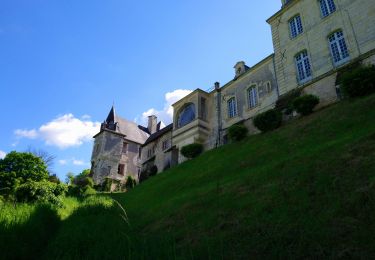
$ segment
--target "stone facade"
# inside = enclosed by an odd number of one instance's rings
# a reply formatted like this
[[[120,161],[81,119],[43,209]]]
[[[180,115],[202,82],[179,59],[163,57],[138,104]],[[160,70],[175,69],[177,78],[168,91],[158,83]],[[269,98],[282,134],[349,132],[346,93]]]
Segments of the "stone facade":
[[[241,60],[234,65],[234,79],[222,86],[217,81],[212,91],[197,89],[185,97],[173,104],[174,112],[173,123],[164,130],[157,126],[156,118],[151,116],[143,140],[134,141],[121,131],[111,131],[104,127],[96,137],[93,155],[93,172],[99,181],[108,176],[122,179],[116,173],[119,163],[125,163],[128,174],[156,166],[159,172],[168,167],[182,162],[186,159],[179,152],[183,146],[193,143],[200,143],[208,150],[226,143],[227,130],[231,125],[242,123],[249,128],[251,134],[258,132],[252,122],[253,117],[262,112],[274,108],[279,97],[298,87],[305,94],[313,94],[320,97],[320,106],[325,106],[337,101],[340,96],[340,90],[336,83],[337,72],[351,63],[375,64],[375,5],[373,0],[282,0],[282,8],[267,20],[271,27],[274,53],[250,68]],[[120,152],[124,140],[132,144],[132,151],[125,155]],[[141,160],[136,153],[136,148],[141,147]]]

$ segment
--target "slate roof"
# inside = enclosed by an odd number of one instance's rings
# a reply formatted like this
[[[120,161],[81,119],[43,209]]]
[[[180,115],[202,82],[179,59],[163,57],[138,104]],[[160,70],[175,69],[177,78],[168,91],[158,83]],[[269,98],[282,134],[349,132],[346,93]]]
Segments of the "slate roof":
[[[152,142],[160,137],[173,129],[173,123],[170,124],[158,131],[148,137],[148,138],[142,146],[144,146]]]
[[[149,137],[148,129],[147,132],[146,132],[144,127],[140,126],[133,122],[122,118],[116,115],[114,117],[116,124],[117,122],[116,132],[118,132],[125,135],[125,138],[131,141],[133,141],[142,145]]]

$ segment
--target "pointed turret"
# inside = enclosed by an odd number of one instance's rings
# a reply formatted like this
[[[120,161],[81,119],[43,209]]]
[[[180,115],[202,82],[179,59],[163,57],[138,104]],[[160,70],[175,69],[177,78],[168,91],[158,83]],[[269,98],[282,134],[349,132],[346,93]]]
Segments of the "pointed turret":
[[[101,125],[101,129],[108,129],[114,131],[116,131],[117,125],[114,106],[113,105],[106,119]]]
[[[111,123],[115,123],[115,110],[113,105],[107,117],[106,122],[107,124]]]

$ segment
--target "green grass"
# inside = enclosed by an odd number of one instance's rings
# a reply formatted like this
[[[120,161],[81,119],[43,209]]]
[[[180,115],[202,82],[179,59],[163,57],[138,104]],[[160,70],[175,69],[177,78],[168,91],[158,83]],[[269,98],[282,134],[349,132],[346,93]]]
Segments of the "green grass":
[[[34,220],[38,211],[31,206],[21,206],[13,218],[0,213],[0,233],[6,228],[17,233],[26,225],[34,225],[34,235],[44,239],[43,247],[28,254],[36,258],[55,259],[151,259],[218,258],[232,259],[275,258],[358,258],[375,259],[375,95],[355,100],[347,100],[306,117],[292,122],[273,132],[249,137],[243,142],[228,145],[205,153],[197,158],[152,178],[128,193],[111,195],[116,201],[111,200],[106,196],[96,196],[82,202],[70,199],[67,208],[53,211],[58,220],[55,228],[47,235],[39,230],[45,222]],[[26,257],[28,248],[23,251],[16,256]],[[48,218],[45,212],[40,218]],[[0,253],[4,249],[0,242]],[[123,209],[119,207],[116,200],[122,205]]]

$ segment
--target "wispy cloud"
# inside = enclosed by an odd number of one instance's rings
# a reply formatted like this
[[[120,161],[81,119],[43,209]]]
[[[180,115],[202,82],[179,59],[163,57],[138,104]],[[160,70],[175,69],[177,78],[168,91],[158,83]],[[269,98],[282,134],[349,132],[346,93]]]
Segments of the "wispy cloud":
[[[67,160],[61,160],[63,159],[59,160],[58,159],[58,163],[61,165],[66,165],[67,164]]]
[[[25,129],[19,129],[15,130],[15,134],[17,138],[23,138],[34,139],[38,138],[44,140],[47,145],[55,146],[62,149],[70,147],[79,146],[88,141],[92,140],[92,136],[98,132],[100,127],[100,123],[89,120],[88,116],[86,115],[81,119],[77,118],[72,114],[66,114],[56,118],[44,124],[37,129],[33,129],[29,130]]]
[[[89,167],[90,165],[90,163],[85,161],[86,160],[77,159],[73,157],[74,158],[66,159],[62,159],[58,160],[58,163],[61,165],[70,165],[81,166],[85,166]]]
[[[0,159],[4,159],[6,155],[6,153],[5,152],[0,150]]]
[[[143,125],[147,123],[148,117],[148,116],[153,115],[155,115],[159,118],[157,119],[161,121],[165,124],[168,124],[172,122],[173,116],[173,109],[172,104],[173,104],[182,98],[186,96],[192,92],[191,90],[182,89],[178,89],[171,92],[166,93],[165,96],[164,106],[162,110],[159,110],[155,108],[151,108],[148,110],[142,113],[142,116],[136,118],[135,121]]]

